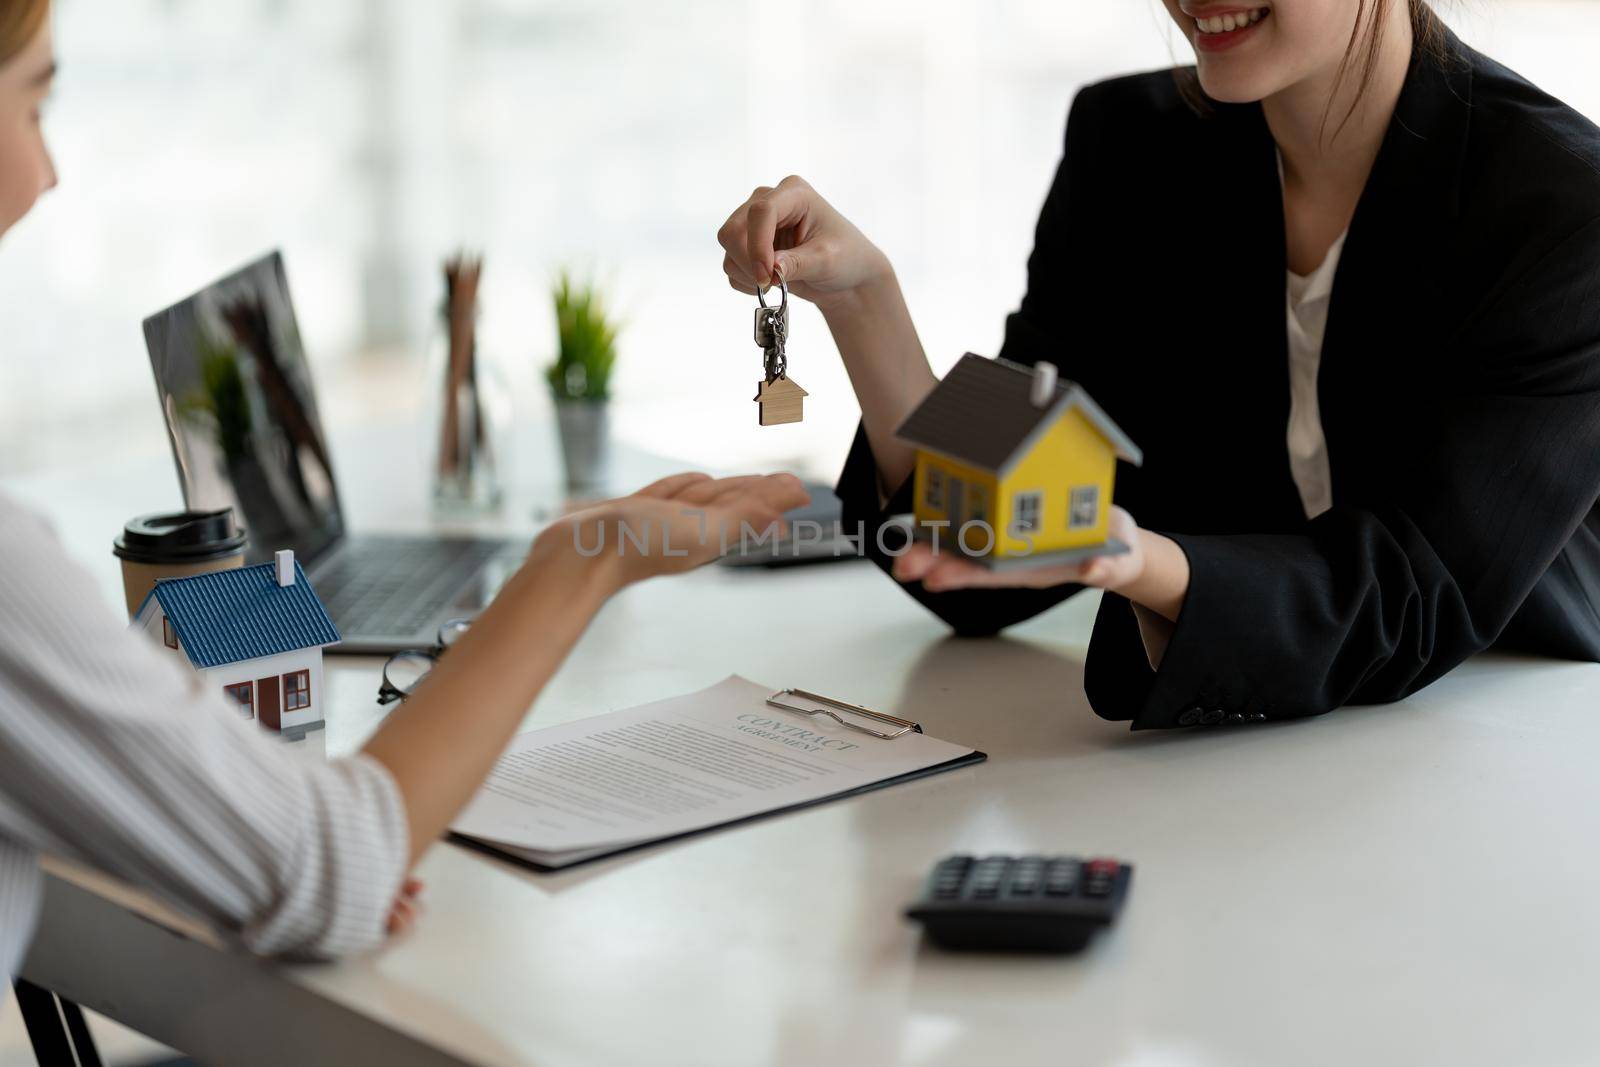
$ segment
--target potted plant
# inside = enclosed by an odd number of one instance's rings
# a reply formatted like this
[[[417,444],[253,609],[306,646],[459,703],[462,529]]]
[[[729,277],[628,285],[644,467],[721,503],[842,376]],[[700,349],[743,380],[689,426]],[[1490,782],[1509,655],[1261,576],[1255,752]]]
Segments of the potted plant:
[[[583,492],[604,489],[607,478],[610,380],[616,357],[617,325],[610,319],[593,284],[575,282],[569,271],[561,272],[552,291],[558,331],[558,358],[545,370],[555,403],[568,489]]]

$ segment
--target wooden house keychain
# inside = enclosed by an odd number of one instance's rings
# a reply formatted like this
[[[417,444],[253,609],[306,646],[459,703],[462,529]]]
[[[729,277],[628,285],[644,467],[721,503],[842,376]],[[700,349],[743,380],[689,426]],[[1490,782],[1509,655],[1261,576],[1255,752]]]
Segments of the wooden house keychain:
[[[755,313],[754,341],[763,349],[765,377],[758,385],[758,392],[754,398],[759,408],[758,425],[767,426],[801,422],[803,418],[803,399],[808,392],[787,377],[786,343],[788,334],[787,306],[788,302],[787,286],[780,274],[775,274],[781,293],[781,301],[777,307],[769,307],[761,290],[757,292],[759,306]]]

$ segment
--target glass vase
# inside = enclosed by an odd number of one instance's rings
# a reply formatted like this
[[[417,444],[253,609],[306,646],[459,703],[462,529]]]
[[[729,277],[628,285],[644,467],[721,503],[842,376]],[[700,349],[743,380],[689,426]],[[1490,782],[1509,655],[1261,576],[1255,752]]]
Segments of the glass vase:
[[[447,326],[437,323],[429,349],[422,392],[425,414],[423,431],[430,462],[432,501],[436,513],[467,516],[498,510],[504,498],[504,468],[511,417],[510,391],[502,374],[492,361],[484,358],[475,340],[463,367],[452,367]]]

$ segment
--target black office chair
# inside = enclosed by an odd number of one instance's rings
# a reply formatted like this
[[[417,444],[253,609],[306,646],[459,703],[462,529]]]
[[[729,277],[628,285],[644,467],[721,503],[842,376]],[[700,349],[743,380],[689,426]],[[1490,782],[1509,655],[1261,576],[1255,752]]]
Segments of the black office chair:
[[[102,1067],[102,1063],[80,1005],[21,978],[13,980],[16,999],[39,1067]],[[146,1064],[142,1067],[197,1067],[190,1059],[182,1058]]]
[[[101,1067],[101,1061],[79,1005],[21,978],[13,980],[16,1000],[38,1063],[42,1067]]]

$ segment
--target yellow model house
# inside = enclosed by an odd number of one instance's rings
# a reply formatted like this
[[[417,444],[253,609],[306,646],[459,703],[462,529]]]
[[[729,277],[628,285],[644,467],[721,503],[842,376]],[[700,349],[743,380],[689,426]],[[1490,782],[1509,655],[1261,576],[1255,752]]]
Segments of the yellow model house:
[[[916,447],[914,534],[924,540],[937,535],[940,546],[953,545],[958,532],[962,549],[993,568],[1065,562],[1128,551],[1126,546],[1108,537],[1108,517],[1117,459],[1141,465],[1142,452],[1076,382],[1058,380],[1055,366],[1042,362],[1033,367],[966,354],[898,430],[898,436]]]

